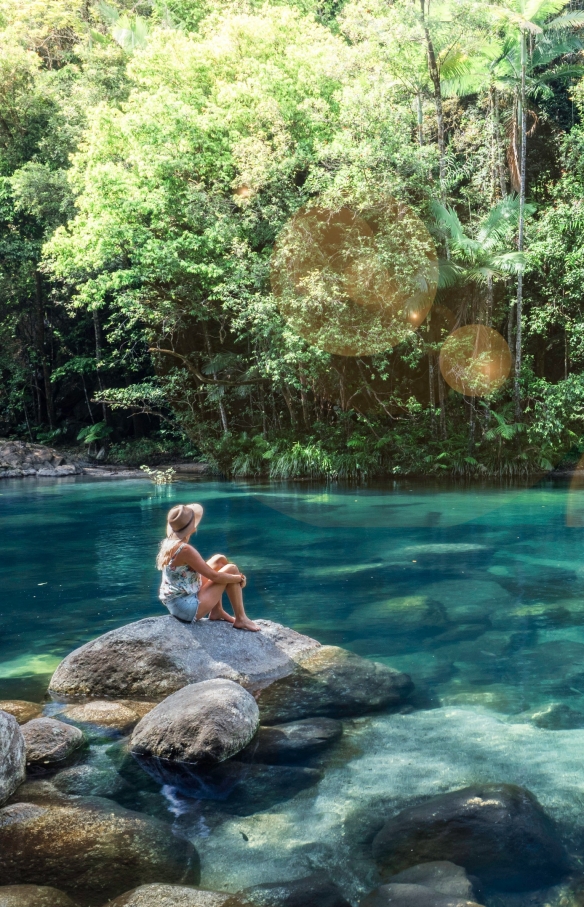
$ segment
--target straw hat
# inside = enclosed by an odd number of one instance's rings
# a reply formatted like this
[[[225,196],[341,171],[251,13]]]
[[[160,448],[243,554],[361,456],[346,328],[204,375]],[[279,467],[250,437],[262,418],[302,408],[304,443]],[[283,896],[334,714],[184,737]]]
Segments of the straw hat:
[[[167,517],[167,536],[173,535],[180,538],[186,538],[195,531],[203,515],[203,507],[197,503],[183,505],[177,505],[170,510]]]

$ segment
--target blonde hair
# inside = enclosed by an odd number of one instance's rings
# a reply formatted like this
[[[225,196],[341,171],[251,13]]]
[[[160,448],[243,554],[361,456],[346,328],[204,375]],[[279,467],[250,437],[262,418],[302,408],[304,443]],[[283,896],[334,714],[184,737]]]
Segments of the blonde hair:
[[[168,565],[180,543],[186,542],[186,540],[178,538],[176,535],[165,537],[160,544],[156,560],[156,566],[158,570],[161,570]]]

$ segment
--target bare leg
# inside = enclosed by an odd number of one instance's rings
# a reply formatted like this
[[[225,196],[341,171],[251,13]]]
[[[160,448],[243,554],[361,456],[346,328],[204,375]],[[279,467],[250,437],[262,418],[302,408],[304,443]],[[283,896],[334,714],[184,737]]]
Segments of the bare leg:
[[[249,619],[245,613],[242,590],[239,584],[232,583],[226,584],[210,581],[201,590],[199,594],[199,608],[197,612],[197,618],[201,618],[207,614],[211,615],[217,606],[221,607],[222,593],[227,590],[231,605],[234,611],[235,619],[233,624],[234,628],[255,631],[261,629]],[[227,564],[217,572],[224,573],[240,573],[235,564]]]
[[[222,596],[209,613],[209,619],[214,621],[221,620],[234,624],[235,618],[224,610],[222,604]],[[228,563],[227,557],[222,554],[216,554],[207,560],[207,564],[215,570],[218,571]],[[201,590],[213,582],[209,579],[203,577]],[[201,599],[201,594],[198,598]]]

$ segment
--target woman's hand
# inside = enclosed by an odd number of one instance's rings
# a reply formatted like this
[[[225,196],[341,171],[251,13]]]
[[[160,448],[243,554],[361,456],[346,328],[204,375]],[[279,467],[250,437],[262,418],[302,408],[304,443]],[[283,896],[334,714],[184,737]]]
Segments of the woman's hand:
[[[241,579],[240,584],[242,588],[242,589],[246,587],[246,576],[243,574],[241,574]]]

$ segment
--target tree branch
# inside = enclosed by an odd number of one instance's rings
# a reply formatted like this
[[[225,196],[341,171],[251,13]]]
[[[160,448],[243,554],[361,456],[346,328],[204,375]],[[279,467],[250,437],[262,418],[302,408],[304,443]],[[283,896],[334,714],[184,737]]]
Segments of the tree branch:
[[[267,379],[259,379],[247,380],[236,382],[205,377],[187,357],[172,350],[159,348],[155,348],[149,348],[149,352],[154,353],[162,353],[173,357],[179,359],[198,380],[204,383],[223,386],[230,386],[255,385],[259,383],[264,383]]]

